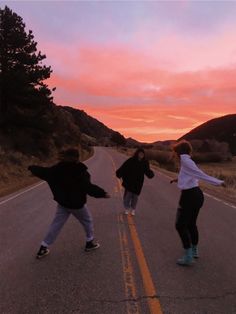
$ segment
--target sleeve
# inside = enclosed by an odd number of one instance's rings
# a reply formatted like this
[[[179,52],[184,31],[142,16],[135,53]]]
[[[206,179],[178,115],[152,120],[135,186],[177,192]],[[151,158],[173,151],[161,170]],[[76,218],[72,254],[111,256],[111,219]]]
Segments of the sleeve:
[[[52,167],[44,167],[32,165],[28,167],[28,170],[31,171],[32,174],[37,177],[43,180],[48,181],[50,178],[52,174]]]
[[[107,194],[105,190],[104,190],[100,187],[96,185],[91,183],[90,180],[90,174],[86,170],[84,177],[84,181],[86,189],[87,194],[93,197],[98,198],[104,198],[106,195]]]
[[[116,172],[116,175],[118,178],[122,178],[124,175],[128,165],[129,161],[128,159],[127,162],[126,160]]]
[[[146,176],[150,179],[154,177],[154,173],[150,168],[149,162],[147,160],[145,167],[145,172],[144,172]]]
[[[116,175],[119,179],[120,178],[122,177],[122,168],[121,166],[118,170],[117,168]]]
[[[208,175],[198,168],[194,161],[190,159],[183,161],[184,170],[183,168],[183,170],[186,174],[195,178],[198,179],[205,181],[213,185],[221,185],[224,181]]]

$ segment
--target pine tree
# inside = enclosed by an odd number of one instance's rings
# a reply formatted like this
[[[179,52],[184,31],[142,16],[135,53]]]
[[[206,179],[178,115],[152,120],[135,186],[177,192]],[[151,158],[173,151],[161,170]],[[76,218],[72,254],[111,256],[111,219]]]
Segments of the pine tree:
[[[4,9],[0,9],[0,121],[3,122],[7,120],[11,115],[17,112],[23,112],[28,109],[34,107],[44,107],[49,105],[52,101],[52,92],[44,82],[44,80],[48,79],[52,71],[50,66],[43,65],[42,62],[46,57],[41,51],[37,52],[37,42],[34,41],[34,37],[31,30],[27,33],[25,29],[25,25],[22,18],[6,6]]]

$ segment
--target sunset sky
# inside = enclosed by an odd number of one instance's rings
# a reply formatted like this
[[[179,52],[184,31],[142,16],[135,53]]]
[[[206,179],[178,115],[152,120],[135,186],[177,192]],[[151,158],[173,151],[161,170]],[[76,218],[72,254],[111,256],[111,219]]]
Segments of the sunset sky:
[[[210,119],[227,114],[236,112],[236,2],[218,1],[186,1],[51,1],[0,1],[1,9],[5,4],[22,17],[28,29],[32,29],[39,48],[47,57],[45,63],[52,66],[53,72],[49,84],[57,88],[54,94],[54,102],[59,105],[66,105],[85,110],[89,114],[126,136],[148,142],[167,139],[176,139],[198,125]]]

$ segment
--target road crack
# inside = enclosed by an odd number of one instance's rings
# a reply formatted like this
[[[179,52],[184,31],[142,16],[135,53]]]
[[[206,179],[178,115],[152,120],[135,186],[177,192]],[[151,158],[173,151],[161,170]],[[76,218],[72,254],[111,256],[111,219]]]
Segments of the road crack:
[[[129,302],[136,303],[144,301],[150,299],[158,299],[160,302],[160,299],[179,300],[187,301],[188,300],[214,300],[223,299],[228,297],[232,297],[236,296],[236,291],[228,291],[223,294],[215,295],[209,296],[211,295],[205,296],[181,296],[161,295],[140,296],[136,298],[127,298],[118,300],[110,299],[87,299],[88,303],[89,302],[104,304],[120,304]],[[77,312],[81,309],[78,308],[74,309],[70,312],[73,313]]]
[[[214,300],[221,299],[233,296],[236,296],[236,291],[230,291],[228,292],[223,293],[225,294],[214,295],[190,296],[181,296],[161,295],[141,296],[140,296],[136,298],[127,298],[119,300],[105,299],[90,299],[88,300],[92,302],[107,303],[117,303],[134,302],[138,302],[149,299],[158,299],[158,300],[166,298],[166,299],[177,300]]]

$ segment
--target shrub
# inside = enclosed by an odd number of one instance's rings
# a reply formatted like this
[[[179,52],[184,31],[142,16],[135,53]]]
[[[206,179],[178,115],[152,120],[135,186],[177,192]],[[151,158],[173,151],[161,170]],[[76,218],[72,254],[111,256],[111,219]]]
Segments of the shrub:
[[[148,150],[146,150],[146,155],[149,160],[153,160],[158,162],[160,164],[167,164],[172,163],[171,158],[172,157],[172,153],[169,151],[163,151],[152,149]]]
[[[193,156],[193,160],[198,163],[209,162],[223,162],[221,161],[225,160],[224,155],[221,154],[223,153],[217,152],[208,152],[206,153],[195,153]]]

